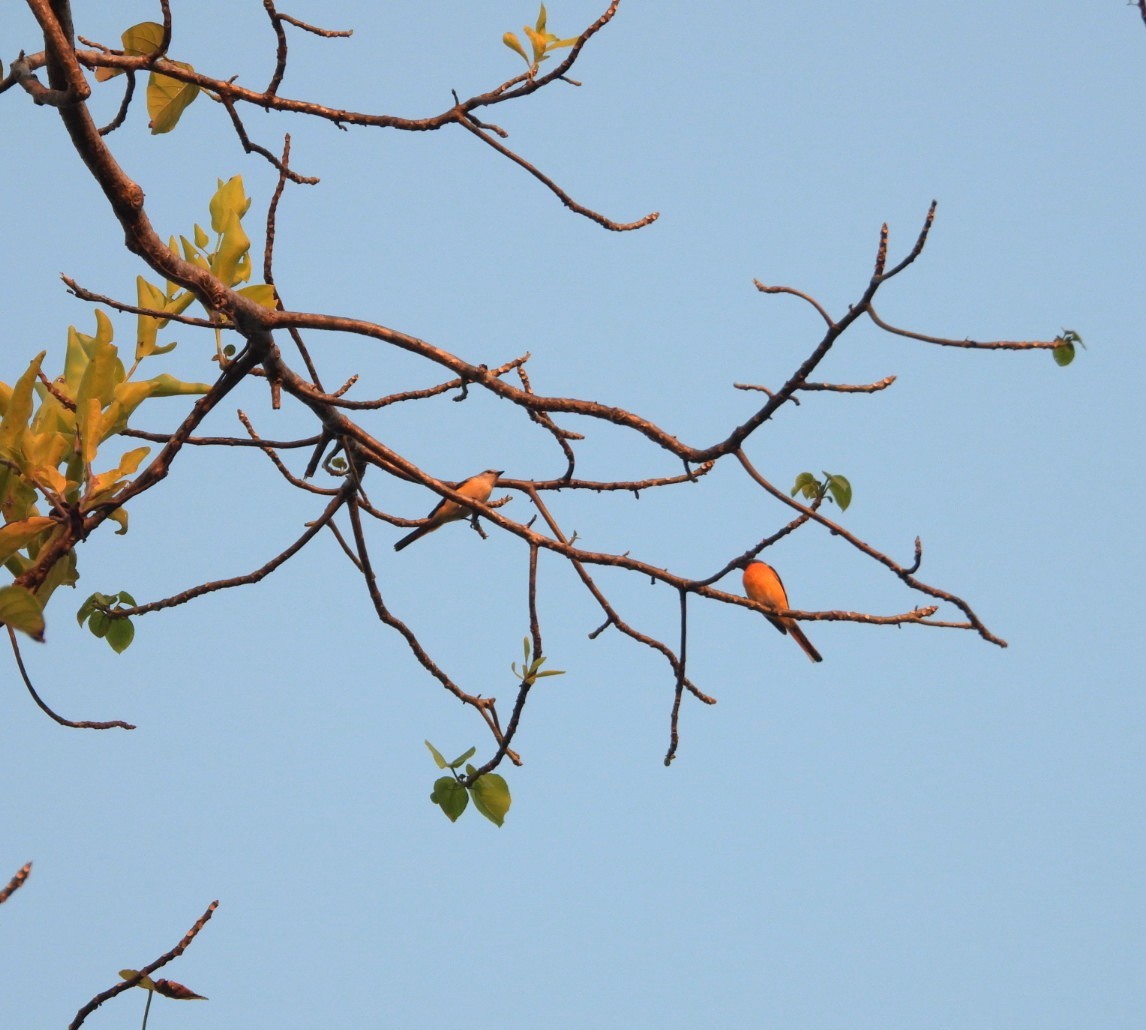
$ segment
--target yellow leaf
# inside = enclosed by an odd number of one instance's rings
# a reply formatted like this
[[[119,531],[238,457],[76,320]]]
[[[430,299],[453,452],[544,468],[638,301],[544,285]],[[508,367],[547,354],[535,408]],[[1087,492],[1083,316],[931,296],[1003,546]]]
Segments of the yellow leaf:
[[[238,293],[265,308],[272,310],[277,310],[277,297],[274,286],[270,284],[256,284],[239,289]]]
[[[124,31],[121,37],[125,53],[134,56],[145,56],[157,52],[162,44],[163,34],[163,26],[155,22],[141,22]]]
[[[137,336],[135,360],[139,361],[155,352],[158,332],[166,323],[152,315],[138,314],[137,319]],[[137,279],[138,307],[162,310],[168,301],[166,295],[140,275]]]
[[[153,134],[162,134],[170,131],[175,127],[184,111],[197,98],[201,88],[193,83],[187,83],[153,71],[149,77],[147,92],[147,106],[150,119],[149,126]],[[181,62],[171,62],[171,64],[187,71],[195,71],[191,65]]]
[[[529,59],[515,33],[511,32],[506,32],[503,36],[503,44],[516,52],[529,64]]]
[[[93,397],[77,402],[77,412],[78,426],[81,437],[81,457],[84,464],[89,465],[95,458],[99,445],[102,441],[102,433],[104,420],[102,407],[98,398]]]
[[[154,990],[156,985],[150,976],[144,975],[136,986],[149,990]],[[137,975],[138,971],[131,969],[123,969],[118,972],[122,979],[127,980]]]
[[[230,287],[244,280],[249,274],[249,262],[244,275],[243,260],[250,248],[250,241],[237,216],[232,213],[227,216],[227,221],[222,231],[222,238],[218,249],[212,257],[210,264],[212,273],[226,285]]]
[[[223,234],[229,222],[229,216],[233,214],[236,219],[241,219],[250,208],[251,201],[246,195],[241,175],[237,175],[224,182],[218,179],[218,187],[209,204],[213,231]]]
[[[149,447],[140,447],[127,452],[123,455],[118,466],[114,469],[93,477],[89,494],[88,503],[93,505],[107,501],[123,479],[133,474],[150,451]]]
[[[56,525],[54,520],[45,516],[33,516],[18,522],[12,522],[0,528],[0,562],[6,561],[12,554],[26,546],[40,535],[51,531]]]
[[[46,352],[41,352],[30,364],[13,387],[7,406],[0,424],[0,454],[12,458],[17,458],[33,407],[33,386],[37,380],[41,364]]]

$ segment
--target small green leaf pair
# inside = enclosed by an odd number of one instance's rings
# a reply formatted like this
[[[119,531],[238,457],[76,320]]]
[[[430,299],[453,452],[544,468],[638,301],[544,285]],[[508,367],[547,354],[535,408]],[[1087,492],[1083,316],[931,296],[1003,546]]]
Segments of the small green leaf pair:
[[[430,800],[441,808],[451,822],[455,822],[465,810],[472,796],[475,807],[482,815],[500,827],[511,804],[511,798],[508,786],[504,778],[496,773],[486,773],[467,786],[456,771],[465,763],[466,775],[472,777],[477,769],[467,762],[477,751],[473,746],[452,762],[447,762],[444,757],[429,741],[424,741],[439,769],[448,769],[451,773],[436,780]]]
[[[523,640],[524,661],[522,669],[519,673],[516,663],[511,663],[511,670],[522,682],[523,687],[531,687],[539,678],[566,674],[563,670],[556,670],[540,671],[541,667],[547,659],[543,656],[539,656],[531,662],[531,644],[528,636]]]
[[[805,500],[812,501],[821,499],[826,495],[844,511],[849,507],[852,499],[852,488],[850,482],[842,475],[826,473],[823,481],[818,480],[809,472],[803,472],[796,479],[793,487],[790,492],[790,496],[794,497],[799,493]]]
[[[108,613],[137,606],[135,599],[127,591],[121,591],[115,595],[108,595],[101,593],[94,593],[86,600],[77,613],[77,622],[82,627],[86,621],[89,629],[95,637],[105,639],[116,653],[123,653],[132,642],[134,637],[134,627],[129,617],[113,618]]]
[[[545,61],[551,51],[561,48],[569,47],[576,43],[578,37],[559,39],[546,29],[547,15],[545,5],[541,4],[538,18],[534,27],[523,26],[523,31],[531,42],[532,59],[527,53],[515,33],[507,31],[503,36],[503,43],[521,56],[528,66],[528,74],[532,77],[536,72],[541,62]]]

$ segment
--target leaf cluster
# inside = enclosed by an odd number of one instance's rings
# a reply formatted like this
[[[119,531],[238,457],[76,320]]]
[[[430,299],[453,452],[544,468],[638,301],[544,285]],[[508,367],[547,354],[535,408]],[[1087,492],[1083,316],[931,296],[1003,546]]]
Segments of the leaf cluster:
[[[524,662],[520,672],[515,663],[511,663],[511,669],[521,682],[522,686],[527,688],[533,685],[540,678],[565,674],[564,670],[553,670],[541,671],[541,667],[547,659],[540,655],[531,662],[531,644],[529,636],[523,639]]]
[[[824,479],[819,481],[812,473],[806,471],[798,475],[790,492],[790,496],[795,497],[799,495],[810,504],[820,502],[826,498],[838,505],[842,512],[848,508],[852,499],[852,486],[847,478],[839,474],[823,473]]]
[[[142,362],[174,350],[176,342],[159,343],[159,334],[197,299],[192,291],[168,279],[160,286],[139,275],[136,284],[138,301],[134,361],[129,369],[121,359],[111,319],[103,309],[95,308],[95,332],[89,335],[69,326],[62,373],[50,380],[44,370],[46,352],[40,352],[12,385],[0,381],[0,561],[16,580],[32,571],[43,557],[63,548],[33,595],[18,584],[0,589],[0,621],[40,639],[43,633],[43,609],[56,587],[75,584],[78,578],[74,545],[86,534],[85,521],[98,511],[116,523],[121,534],[128,530],[128,514],[117,502],[152,450],[142,445],[103,461],[107,443],[124,431],[141,404],[153,398],[206,394],[210,384],[184,381],[165,373],[145,379],[135,378]],[[170,238],[169,249],[258,304],[272,309],[277,303],[272,285],[241,285],[251,278],[250,240],[241,223],[251,204],[239,175],[219,182],[209,205],[212,235],[196,224],[191,237]],[[79,620],[119,652],[129,646],[134,632],[128,619],[108,619],[106,609],[117,598],[94,593],[80,610]]]
[[[199,95],[201,88],[193,83],[189,83],[152,71],[149,75],[146,98],[151,134],[169,133],[176,125],[186,109]],[[124,54],[138,57],[159,56],[163,45],[164,31],[162,24],[152,22],[142,22],[124,31],[121,36]],[[122,68],[101,67],[96,70],[96,80],[102,82],[121,74]],[[172,61],[172,65],[185,71],[194,72],[193,65]]]
[[[539,15],[534,26],[523,26],[523,31],[530,42],[531,57],[525,50],[516,34],[512,32],[506,32],[503,36],[503,43],[521,56],[528,66],[528,74],[531,78],[536,72],[540,64],[547,59],[550,53],[555,50],[572,46],[579,37],[561,39],[547,30],[547,14],[545,5],[541,3]]]
[[[427,739],[425,743],[439,769],[448,769],[450,774],[436,780],[430,798],[452,822],[456,821],[466,809],[471,799],[479,813],[501,828],[511,803],[511,798],[507,782],[500,774],[490,773],[474,778],[477,769],[467,762],[477,752],[474,746],[451,762],[447,762],[443,755]],[[465,782],[457,771],[464,764],[467,778]]]
[[[97,592],[89,596],[77,613],[77,622],[82,627],[86,622],[90,631],[96,638],[105,639],[116,653],[122,653],[131,643],[134,637],[134,626],[129,618],[112,618],[109,613],[135,607],[138,602],[126,591],[121,591],[114,595],[109,595]]]

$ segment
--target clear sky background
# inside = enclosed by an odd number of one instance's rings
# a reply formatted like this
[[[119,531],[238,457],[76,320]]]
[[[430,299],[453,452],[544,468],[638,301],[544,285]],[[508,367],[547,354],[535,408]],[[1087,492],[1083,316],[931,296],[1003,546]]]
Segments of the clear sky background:
[[[1089,347],[1064,371],[1045,353],[985,353],[930,347],[857,326],[815,376],[846,383],[900,377],[879,396],[814,395],[784,409],[747,447],[760,470],[785,489],[804,469],[848,475],[856,496],[842,523],[903,562],[923,537],[922,578],[966,598],[1008,649],[963,632],[818,622],[807,631],[826,658],[816,667],[753,612],[700,602],[691,607],[690,674],[719,704],[685,703],[678,761],[664,768],[673,682],[664,663],[612,633],[587,639],[603,618],[561,561],[542,562],[542,609],[550,666],[568,670],[533,692],[516,745],[526,765],[505,768],[515,801],[502,830],[470,811],[453,826],[427,800],[436,772],[422,739],[453,755],[492,744],[479,719],[433,684],[372,613],[360,581],[328,535],[263,584],[145,618],[123,657],[76,628],[73,613],[90,591],[129,589],[141,602],[262,565],[321,510],[253,454],[185,452],[169,482],[136,504],[126,538],[103,531],[81,548],[79,587],[52,598],[47,644],[23,649],[44,698],[69,718],[128,718],[134,733],[63,730],[37,711],[11,668],[0,714],[0,882],[33,859],[32,879],[0,911],[0,1024],[20,1030],[64,1026],[91,995],[173,946],[213,898],[221,906],[187,954],[162,972],[212,1000],[153,1005],[152,1028],[471,1027],[1083,1028],[1140,1026],[1144,1007],[1144,695],[1141,669],[1143,317],[1146,25],[1125,2],[625,3],[575,66],[581,89],[560,85],[490,113],[516,148],[585,204],[622,221],[661,211],[654,227],[616,235],[572,214],[528,176],[460,130],[412,136],[246,112],[251,136],[273,150],[292,132],[295,168],[323,183],[288,191],[279,218],[277,280],[289,307],[367,317],[493,367],[527,351],[537,391],[622,404],[696,446],[716,442],[758,403],[731,383],[782,384],[822,334],[818,316],[794,298],[760,296],[751,279],[803,288],[838,315],[864,291],[885,220],[895,261],[911,246],[933,197],[940,211],[924,257],[880,294],[880,315],[917,331],[960,338],[1047,339],[1071,327]],[[41,347],[58,366],[69,323],[91,332],[93,311],[64,292],[58,274],[130,301],[141,271],[53,113],[16,90],[3,95],[2,379],[11,383]],[[330,42],[294,33],[284,95],[363,110],[424,117],[519,71],[500,36],[537,16],[529,2],[378,5],[298,0],[288,13],[356,34]],[[518,539],[452,527],[395,556],[393,528],[370,531],[387,600],[467,689],[509,699],[525,621],[526,552]],[[642,496],[554,497],[558,515],[584,542],[703,577],[791,517],[728,463],[701,485]],[[244,175],[255,242],[275,176],[241,150],[220,107],[201,97],[170,136],[150,137],[141,105],[111,141],[165,236],[204,221],[216,178]],[[558,475],[560,453],[515,410],[477,394],[390,410],[367,425],[433,474],[453,480],[494,465],[516,479]],[[809,526],[769,551],[797,608],[897,613],[928,602],[830,534]],[[173,57],[255,87],[267,82],[275,41],[258,2],[176,4]],[[310,338],[328,383],[359,371],[362,398],[437,382],[436,369],[370,342]],[[572,421],[586,479],[676,473],[662,453],[613,429]],[[623,614],[642,630],[671,638],[677,618],[674,594],[628,577],[601,577]],[[268,438],[312,432],[296,409],[275,414],[256,383],[224,403],[209,428],[235,434],[240,405]],[[153,3],[77,4],[77,30],[111,46]],[[15,2],[0,10],[0,58],[41,49],[30,14]],[[207,380],[213,342],[188,330],[159,370]],[[600,14],[601,1],[553,0],[549,27],[572,37]],[[91,1028],[137,1026],[145,995],[136,991],[90,1017]],[[373,479],[383,507],[416,518],[434,499]],[[148,404],[142,428],[174,427],[186,402]],[[122,87],[99,89],[96,109],[110,119]],[[116,318],[118,340],[132,340],[134,319]]]

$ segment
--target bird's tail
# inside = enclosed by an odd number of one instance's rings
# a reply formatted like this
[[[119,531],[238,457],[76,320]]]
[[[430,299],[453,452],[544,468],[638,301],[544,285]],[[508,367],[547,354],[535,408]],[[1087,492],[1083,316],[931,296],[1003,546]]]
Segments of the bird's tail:
[[[395,551],[400,551],[420,538],[430,530],[424,526],[416,529],[395,543],[394,548]]]
[[[789,633],[813,662],[820,662],[823,660],[821,655],[811,643],[794,620],[789,620],[787,627]]]

